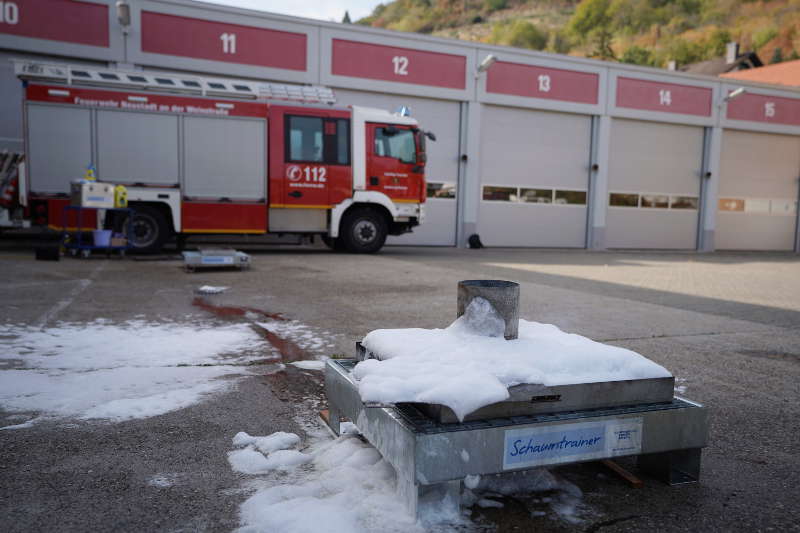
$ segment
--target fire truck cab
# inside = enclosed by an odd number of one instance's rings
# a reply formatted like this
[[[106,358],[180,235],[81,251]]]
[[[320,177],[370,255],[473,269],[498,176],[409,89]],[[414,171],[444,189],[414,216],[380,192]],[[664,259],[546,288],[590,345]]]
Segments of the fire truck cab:
[[[153,72],[92,68],[18,61],[14,65],[25,86],[24,113],[26,160],[20,179],[20,202],[32,224],[59,229],[64,226],[94,228],[97,220],[61,220],[71,181],[81,178],[86,167],[92,164],[98,181],[126,186],[130,206],[136,211],[132,218],[135,249],[145,252],[157,251],[172,235],[211,234],[281,234],[320,235],[329,247],[362,253],[377,252],[388,236],[408,232],[424,220],[426,137],[436,138],[420,129],[418,122],[405,114],[360,107],[336,107],[332,90],[317,86],[296,86]]]

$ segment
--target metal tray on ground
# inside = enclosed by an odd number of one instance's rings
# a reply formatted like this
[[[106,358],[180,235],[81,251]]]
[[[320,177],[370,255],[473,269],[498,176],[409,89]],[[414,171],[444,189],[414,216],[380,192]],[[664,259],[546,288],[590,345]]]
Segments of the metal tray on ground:
[[[674,398],[674,377],[655,378],[548,386],[540,384],[522,384],[509,387],[510,398],[505,401],[483,407],[467,415],[463,421],[481,420],[504,417],[557,413],[603,407],[619,407],[642,404],[670,403]],[[455,414],[449,407],[438,404],[421,404],[412,404],[424,414],[439,423],[459,423]],[[356,343],[356,355],[359,360],[381,357],[366,350],[360,343]]]
[[[235,268],[242,270],[249,268],[250,264],[250,256],[245,253],[231,249],[202,249],[198,251],[186,251],[182,252],[184,260],[184,266],[186,270],[191,272],[199,268],[218,268],[222,267]]]
[[[658,378],[549,386],[538,384],[525,384],[509,387],[510,399],[483,407],[467,415],[463,421],[481,420],[493,418],[557,413],[606,407],[610,408],[642,404],[670,403],[673,399],[674,393],[674,377]],[[418,409],[432,419],[440,423],[458,423],[459,421],[454,412],[447,406],[436,404],[412,404]]]

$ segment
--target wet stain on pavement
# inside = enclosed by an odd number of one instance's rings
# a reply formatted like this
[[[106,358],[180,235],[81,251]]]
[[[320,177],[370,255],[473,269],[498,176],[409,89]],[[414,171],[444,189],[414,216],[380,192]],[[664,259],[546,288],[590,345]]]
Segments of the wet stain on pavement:
[[[263,325],[251,321],[251,328],[267,341],[278,353],[277,357],[271,359],[271,363],[278,362],[289,363],[302,360],[311,360],[315,358],[292,341],[280,336]],[[278,313],[271,313],[251,307],[214,305],[201,297],[194,297],[193,305],[222,318],[247,318],[247,314],[254,314],[264,318],[280,321],[288,320]]]
[[[215,305],[209,302],[204,297],[195,297],[191,305],[193,305],[222,318],[244,317],[249,313],[274,320],[283,321],[288,320],[279,313],[270,313],[266,311],[255,308],[242,306],[233,306]]]
[[[281,362],[288,363],[303,360],[310,360],[315,359],[293,342],[287,339],[281,337],[260,324],[252,324],[253,329],[275,348],[279,353],[279,358]]]

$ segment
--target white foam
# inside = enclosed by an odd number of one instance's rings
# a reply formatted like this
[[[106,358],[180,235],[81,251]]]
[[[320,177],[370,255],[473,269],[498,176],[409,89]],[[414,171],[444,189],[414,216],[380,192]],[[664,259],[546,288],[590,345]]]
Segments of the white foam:
[[[296,450],[278,450],[268,454],[267,456],[258,451],[252,445],[242,449],[229,452],[228,456],[228,460],[232,467],[235,471],[247,474],[260,474],[274,470],[288,470],[298,465],[303,464],[311,460],[310,456]]]
[[[375,449],[353,436],[343,436],[336,440],[317,442],[310,450],[312,469],[307,475],[293,482],[269,487],[258,491],[241,506],[240,514],[242,525],[241,532],[315,533],[322,531],[329,533],[375,532],[398,533],[422,533],[425,529],[410,516],[396,494],[394,471]]]
[[[381,358],[362,361],[355,368],[353,374],[358,381],[360,396],[365,401],[384,403],[411,402],[442,404],[451,408],[460,419],[479,408],[509,398],[508,387],[520,384],[543,384],[547,386],[663,377],[671,375],[665,368],[630,350],[599,343],[578,335],[565,333],[555,326],[519,320],[519,339],[506,341],[502,336],[491,337],[480,334],[500,329],[491,325],[494,308],[476,305],[474,299],[466,313],[446,329],[383,329],[372,331],[363,340],[364,347]]]
[[[224,376],[242,375],[247,372],[240,364],[259,359],[267,348],[264,340],[244,324],[213,326],[207,324],[157,323],[135,320],[117,324],[101,319],[87,324],[61,323],[46,329],[9,325],[0,327],[0,361],[7,360],[13,368],[0,371],[0,406],[9,411],[41,413],[46,416],[123,420],[154,416],[190,406],[211,394],[226,390],[233,381],[218,379]]]
[[[260,489],[243,503],[240,510],[241,532],[315,533],[322,530],[332,533],[368,532],[383,533],[420,533],[427,531],[476,530],[482,527],[469,521],[455,503],[430,491],[419,503],[419,521],[410,515],[397,491],[397,478],[394,470],[371,445],[352,435],[344,435],[332,441],[319,436],[326,433],[320,432],[305,452],[312,459],[307,466],[276,478],[266,466],[268,459],[254,449],[252,444],[228,454],[235,471],[266,475],[250,485]],[[467,476],[460,501],[464,506],[503,507],[503,503],[495,500],[500,495],[523,495],[543,490],[553,495],[551,508],[554,513],[571,522],[580,521],[581,493],[577,487],[543,469],[502,476]]]
[[[233,445],[240,446],[252,445],[261,452],[267,454],[278,450],[287,449],[296,446],[300,441],[299,436],[293,433],[281,432],[277,432],[267,436],[251,436],[244,432],[238,432],[233,439]]]
[[[301,361],[290,362],[292,365],[302,369],[320,371],[324,370],[325,366],[325,360],[303,360]]]
[[[223,292],[229,288],[225,286],[215,286],[205,285],[198,288],[196,292],[203,294],[218,294]]]

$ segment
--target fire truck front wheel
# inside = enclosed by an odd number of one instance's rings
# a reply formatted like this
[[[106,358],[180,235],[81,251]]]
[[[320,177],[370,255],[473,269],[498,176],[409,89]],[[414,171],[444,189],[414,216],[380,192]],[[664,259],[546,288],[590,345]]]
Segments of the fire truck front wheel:
[[[381,249],[385,242],[388,230],[386,220],[382,214],[371,208],[356,208],[345,215],[343,219],[339,238],[347,251],[354,253],[374,253]]]
[[[162,211],[156,208],[148,206],[137,205],[133,206],[134,212],[130,233],[132,236],[132,251],[139,253],[156,253],[160,251],[164,243],[169,236],[169,227],[165,216]]]

